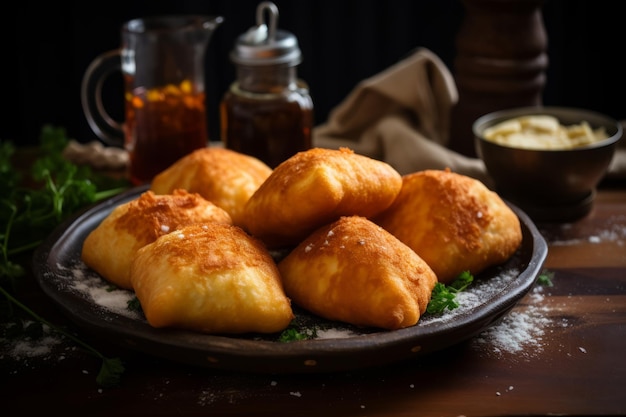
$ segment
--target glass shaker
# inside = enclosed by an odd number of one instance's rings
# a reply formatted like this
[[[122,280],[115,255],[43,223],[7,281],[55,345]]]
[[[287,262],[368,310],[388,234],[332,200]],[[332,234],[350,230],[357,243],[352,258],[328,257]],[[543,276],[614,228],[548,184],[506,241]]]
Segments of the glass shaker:
[[[273,168],[299,151],[308,150],[311,146],[311,132],[313,125],[313,102],[306,83],[297,78],[296,66],[301,62],[302,56],[296,37],[291,33],[277,29],[278,9],[273,2],[261,2],[257,8],[256,13],[257,25],[238,37],[235,46],[230,55],[231,61],[235,64],[237,77],[225,93],[220,106],[221,138],[226,148],[256,157]],[[264,22],[266,13],[269,18],[269,25]]]

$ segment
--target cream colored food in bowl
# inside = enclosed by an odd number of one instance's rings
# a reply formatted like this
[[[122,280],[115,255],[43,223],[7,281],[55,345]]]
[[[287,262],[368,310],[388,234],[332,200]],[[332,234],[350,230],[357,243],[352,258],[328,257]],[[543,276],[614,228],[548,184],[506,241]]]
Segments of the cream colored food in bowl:
[[[578,124],[566,125],[561,124],[557,118],[549,115],[529,115],[506,120],[484,130],[483,135],[485,139],[506,146],[527,149],[571,149],[589,145],[603,140],[609,137],[604,127],[593,129],[586,120]]]

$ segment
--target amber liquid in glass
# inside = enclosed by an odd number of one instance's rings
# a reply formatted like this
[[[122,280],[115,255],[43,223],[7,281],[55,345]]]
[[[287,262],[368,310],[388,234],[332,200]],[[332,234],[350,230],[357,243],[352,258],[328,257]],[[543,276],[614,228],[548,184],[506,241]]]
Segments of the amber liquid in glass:
[[[137,185],[150,182],[154,176],[167,168],[179,159],[193,151],[207,146],[208,140],[204,93],[194,92],[189,81],[184,81],[179,85],[171,85],[147,90],[139,88],[127,94],[126,100],[125,129],[126,145],[130,158],[130,180]]]
[[[224,97],[221,103],[221,127],[222,139],[226,148],[253,156],[261,160],[273,169],[282,162],[297,153],[311,148],[311,130],[313,123],[313,104],[310,96],[297,89],[284,91],[280,93],[254,94],[243,91],[235,82]]]

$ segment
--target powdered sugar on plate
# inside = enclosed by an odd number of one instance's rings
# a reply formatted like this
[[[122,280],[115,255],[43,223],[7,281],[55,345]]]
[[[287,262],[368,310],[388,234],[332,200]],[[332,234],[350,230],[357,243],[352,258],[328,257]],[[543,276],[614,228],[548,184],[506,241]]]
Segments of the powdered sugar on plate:
[[[135,297],[134,292],[111,285],[81,262],[77,262],[70,267],[57,264],[57,270],[53,277],[59,282],[62,282],[64,287],[86,298],[107,311],[115,313],[119,315],[134,319],[143,319],[142,314],[130,308],[129,303],[133,301]]]
[[[496,275],[487,279],[479,279],[474,281],[466,290],[456,294],[456,301],[460,306],[452,310],[446,310],[444,313],[436,315],[428,315],[423,316],[420,322],[424,324],[429,323],[455,320],[454,319],[458,316],[466,313],[470,310],[486,303],[502,291],[519,276],[520,272],[516,267],[502,271]]]

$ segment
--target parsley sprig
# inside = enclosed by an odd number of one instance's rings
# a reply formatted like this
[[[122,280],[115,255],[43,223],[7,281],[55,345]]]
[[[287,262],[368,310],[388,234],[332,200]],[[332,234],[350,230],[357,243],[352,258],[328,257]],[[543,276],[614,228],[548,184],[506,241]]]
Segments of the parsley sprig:
[[[427,307],[427,312],[433,314],[438,314],[442,313],[447,309],[452,310],[460,306],[456,300],[456,294],[465,290],[473,281],[474,277],[469,271],[464,271],[451,283],[447,285],[437,282],[432,292],[430,301]]]
[[[0,294],[5,297],[1,301],[0,319],[18,321],[14,314],[13,306],[18,307],[38,322],[69,338],[103,361],[97,380],[98,384],[107,387],[117,384],[124,368],[119,358],[109,359],[71,334],[49,322],[19,301],[15,294],[20,280],[25,274],[24,264],[20,259],[41,244],[54,228],[71,215],[92,204],[117,194],[130,186],[125,179],[118,180],[102,175],[97,175],[87,166],[78,166],[65,159],[62,152],[69,142],[65,129],[45,124],[41,131],[39,152],[31,168],[29,177],[24,177],[25,167],[14,167],[15,146],[10,142],[0,142]],[[12,326],[13,330],[22,326]]]

